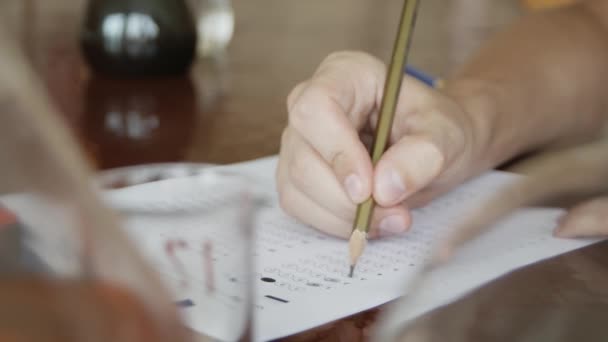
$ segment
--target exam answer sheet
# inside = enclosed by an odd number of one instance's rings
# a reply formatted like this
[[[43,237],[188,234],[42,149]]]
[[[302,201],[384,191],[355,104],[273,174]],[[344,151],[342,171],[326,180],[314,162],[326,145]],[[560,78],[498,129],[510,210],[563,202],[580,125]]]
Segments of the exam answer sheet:
[[[256,340],[265,341],[290,335],[375,307],[404,295],[408,281],[428,259],[434,246],[455,224],[502,187],[515,179],[515,175],[495,171],[489,172],[471,181],[424,207],[413,211],[413,225],[410,231],[395,237],[370,241],[358,264],[354,278],[347,277],[349,271],[347,241],[328,236],[289,217],[279,208],[274,179],[276,156],[242,163],[216,167],[248,176],[266,201],[257,213],[255,223],[255,270],[252,275],[255,310],[254,331]],[[211,194],[197,191],[195,175],[108,191],[103,195],[110,205],[126,213],[125,229],[165,281],[177,301],[190,303],[180,308],[187,324],[193,329],[221,340],[235,340],[244,324],[247,290],[243,287],[242,270],[234,269],[243,255],[221,239],[229,239],[230,230],[213,229],[214,248],[207,249],[205,243],[209,238],[210,230],[201,228],[209,219],[209,212],[196,210],[196,205],[226,201],[226,197],[238,190],[227,188]],[[551,235],[562,210],[550,208],[521,209],[498,223],[487,233],[466,246],[451,263],[436,272],[431,281],[417,296],[423,297],[408,311],[412,318],[449,303],[470,291],[508,272],[534,262],[582,247],[598,241],[559,239]],[[212,286],[201,262],[201,255],[209,255],[215,269]],[[168,255],[166,241],[187,242],[189,247]],[[178,214],[185,206],[191,209]]]

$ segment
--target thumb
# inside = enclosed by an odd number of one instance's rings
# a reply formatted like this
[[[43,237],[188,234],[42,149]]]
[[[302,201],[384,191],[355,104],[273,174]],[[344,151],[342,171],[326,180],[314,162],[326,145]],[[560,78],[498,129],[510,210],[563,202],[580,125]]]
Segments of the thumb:
[[[459,171],[460,167],[452,168],[451,164],[458,160],[461,165],[466,147],[472,144],[474,130],[468,116],[454,100],[442,95],[418,81],[411,79],[404,79],[391,135],[394,144],[387,150],[375,166],[374,177],[374,198],[382,206],[392,206],[401,202],[411,195],[423,189],[437,178],[449,164],[451,169]]]
[[[374,197],[381,206],[393,206],[403,201],[407,197],[423,188],[434,180],[443,169],[445,158],[443,153],[431,139],[425,136],[405,136],[387,150],[375,168],[374,181]]]

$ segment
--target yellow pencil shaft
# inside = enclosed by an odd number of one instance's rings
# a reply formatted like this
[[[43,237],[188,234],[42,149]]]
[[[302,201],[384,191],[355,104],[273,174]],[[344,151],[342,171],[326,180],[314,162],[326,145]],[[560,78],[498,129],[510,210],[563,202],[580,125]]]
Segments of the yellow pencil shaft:
[[[403,73],[412,39],[419,1],[420,0],[406,0],[404,4],[403,9],[395,42],[383,94],[376,131],[374,137],[371,153],[372,162],[374,166],[378,162],[385,150],[391,133],[394,116],[403,77]],[[370,198],[358,206],[353,229],[369,231],[370,222],[373,213],[374,203],[373,199]]]

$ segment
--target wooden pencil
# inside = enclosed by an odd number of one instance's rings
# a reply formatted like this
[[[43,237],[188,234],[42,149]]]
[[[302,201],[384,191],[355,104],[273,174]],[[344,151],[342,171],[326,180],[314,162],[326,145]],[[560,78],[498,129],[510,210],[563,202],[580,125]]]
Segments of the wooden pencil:
[[[415,25],[419,0],[405,0],[394,45],[390,64],[384,87],[384,91],[378,118],[377,128],[375,132],[371,153],[372,163],[376,164],[386,149],[393,123],[394,115],[403,77],[403,72],[405,67]],[[350,260],[351,264],[349,276],[352,277],[358,260],[364,250],[375,203],[371,197],[358,205],[352,233],[349,243]]]

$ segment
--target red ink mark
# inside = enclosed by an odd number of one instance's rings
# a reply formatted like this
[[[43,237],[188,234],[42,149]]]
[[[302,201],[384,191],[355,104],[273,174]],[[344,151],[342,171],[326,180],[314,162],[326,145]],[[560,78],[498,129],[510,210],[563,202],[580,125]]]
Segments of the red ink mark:
[[[183,249],[187,248],[187,243],[182,240],[168,240],[165,244],[165,251],[180,274],[181,278],[181,287],[187,287],[187,281],[185,268],[176,255],[176,249]]]
[[[214,279],[213,260],[212,255],[212,243],[206,240],[203,244],[203,255],[204,271],[206,283],[206,288],[208,292],[214,292],[215,288]]]
[[[12,224],[17,223],[17,218],[15,214],[14,214],[10,211],[4,208],[0,207],[0,228],[4,227],[2,226],[7,226]]]

